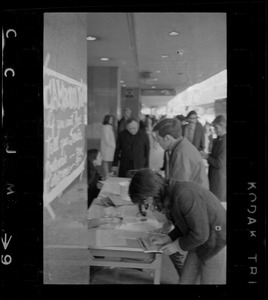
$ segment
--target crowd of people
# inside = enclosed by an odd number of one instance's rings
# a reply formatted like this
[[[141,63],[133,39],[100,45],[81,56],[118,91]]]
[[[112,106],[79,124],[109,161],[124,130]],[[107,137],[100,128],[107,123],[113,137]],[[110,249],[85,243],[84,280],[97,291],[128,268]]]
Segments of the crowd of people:
[[[103,120],[100,149],[88,149],[88,207],[101,189],[100,182],[109,176],[127,177],[131,178],[129,189],[129,194],[132,202],[138,205],[140,210],[151,208],[165,215],[170,229],[166,234],[164,238],[152,241],[156,244],[161,245],[163,252],[169,255],[178,273],[180,284],[226,284],[226,122],[225,115],[218,115],[211,124],[207,122],[204,126],[199,122],[196,111],[190,111],[185,118],[182,114],[172,118],[163,117],[157,121],[149,116],[145,116],[138,118],[133,117],[130,108],[124,108],[123,117],[118,121],[111,115],[105,115]],[[150,135],[154,136],[154,141],[158,143],[164,151],[163,164],[162,170],[152,170],[149,163],[150,149]],[[100,176],[96,169],[98,165],[103,167],[103,176]]]

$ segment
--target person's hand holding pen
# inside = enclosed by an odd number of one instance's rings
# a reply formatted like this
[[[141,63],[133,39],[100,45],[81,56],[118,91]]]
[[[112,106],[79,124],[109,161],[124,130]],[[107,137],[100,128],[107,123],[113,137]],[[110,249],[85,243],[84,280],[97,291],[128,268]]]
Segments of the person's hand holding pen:
[[[171,255],[177,252],[178,252],[178,247],[177,249],[176,245],[168,235],[166,235],[162,237],[152,237],[150,238],[150,242],[154,244],[154,245],[161,246],[160,250],[167,255]]]
[[[164,235],[160,237],[153,236],[149,238],[150,242],[151,243],[158,246],[162,246],[167,244],[173,241],[171,239],[168,235]]]
[[[153,244],[161,246],[160,250],[167,255],[171,255],[178,252],[186,254],[188,252],[183,250],[182,250],[179,244],[179,239],[172,241],[171,238],[167,235],[163,237],[152,237],[151,240]]]

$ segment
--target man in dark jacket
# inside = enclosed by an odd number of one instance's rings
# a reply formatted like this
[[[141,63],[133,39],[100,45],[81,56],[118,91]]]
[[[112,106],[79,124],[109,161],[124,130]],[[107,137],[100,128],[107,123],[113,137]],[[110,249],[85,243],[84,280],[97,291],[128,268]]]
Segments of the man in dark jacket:
[[[216,195],[220,201],[226,205],[226,145],[226,118],[222,115],[218,115],[212,123],[214,127],[217,138],[213,140],[211,153],[209,154],[201,151],[201,154],[205,160],[206,158],[209,166],[209,170],[208,175],[209,175],[210,191]]]
[[[136,169],[144,168],[149,166],[149,157],[150,145],[149,138],[145,131],[139,129],[139,120],[135,118],[131,118],[127,120],[127,128],[119,133],[117,138],[116,147],[113,164],[112,171],[117,172],[119,177],[130,177],[128,171]],[[119,166],[119,172],[118,169],[118,164]]]
[[[129,188],[129,194],[133,203],[144,207],[144,209],[158,210],[160,212],[168,214],[175,228],[166,235],[150,240],[155,244],[161,246],[161,250],[170,257],[180,277],[180,284],[226,284],[226,211],[214,194],[200,185],[192,182],[180,181],[172,179],[168,180],[150,169],[138,170],[133,176]],[[178,254],[183,252],[188,254],[181,272],[181,262],[179,256],[179,266],[177,263]]]
[[[186,137],[199,151],[203,151],[205,147],[205,134],[204,129],[202,125],[198,120],[197,113],[194,111],[190,111],[187,116],[186,119],[188,123],[182,126],[182,135]]]

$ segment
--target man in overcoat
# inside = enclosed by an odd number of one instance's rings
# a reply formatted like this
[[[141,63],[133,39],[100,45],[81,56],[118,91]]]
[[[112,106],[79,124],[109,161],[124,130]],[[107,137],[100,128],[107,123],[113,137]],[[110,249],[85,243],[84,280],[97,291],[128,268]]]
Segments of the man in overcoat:
[[[202,124],[198,121],[198,117],[196,111],[195,112],[194,110],[189,112],[186,118],[186,119],[188,123],[182,126],[182,135],[186,137],[199,151],[203,151],[205,147],[205,132],[203,127]]]
[[[144,130],[140,130],[139,125],[139,120],[135,118],[131,118],[127,120],[127,128],[119,133],[117,138],[116,147],[113,164],[112,171],[117,172],[119,177],[130,177],[128,173],[131,170],[145,168],[149,166],[149,162],[150,144],[148,136]]]

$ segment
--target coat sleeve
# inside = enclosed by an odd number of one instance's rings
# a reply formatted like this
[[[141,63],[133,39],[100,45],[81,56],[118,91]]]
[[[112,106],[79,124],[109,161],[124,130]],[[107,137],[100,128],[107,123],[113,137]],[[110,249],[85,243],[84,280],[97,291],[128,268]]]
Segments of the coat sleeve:
[[[177,239],[182,236],[182,234],[180,230],[175,225],[175,228],[168,234],[169,236],[172,240],[173,241]]]
[[[202,205],[200,199],[197,198],[201,195],[189,190],[184,192],[182,201],[177,201],[174,208],[180,210],[185,222],[188,229],[186,234],[181,237],[179,241],[179,244],[182,250],[186,251],[190,251],[196,248],[207,241],[209,238],[210,232],[209,221],[206,209]]]
[[[144,134],[145,145],[144,146],[145,154],[144,152],[145,156],[145,167],[148,168],[149,166],[149,161],[150,147],[150,143],[149,138],[147,134]]]
[[[121,153],[121,145],[122,135],[123,131],[121,134],[121,131],[118,135],[116,142],[116,147],[114,155],[114,158],[112,166],[116,166],[117,168],[120,159]]]
[[[225,163],[226,165],[226,145],[225,140],[218,145],[218,149],[215,152],[215,154],[213,154],[213,145],[212,148],[212,155],[209,155],[207,161],[209,165],[213,166],[213,167],[218,169],[222,168]]]
[[[201,123],[200,126],[200,132],[201,136],[199,148],[199,151],[203,151],[205,148],[205,131],[203,126],[202,125]]]

